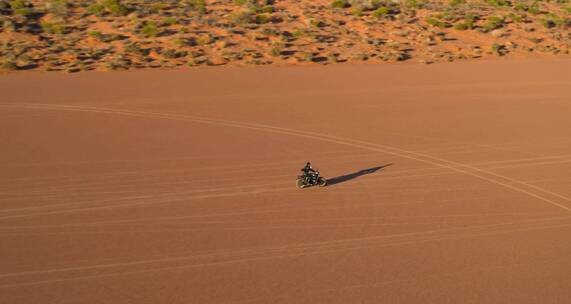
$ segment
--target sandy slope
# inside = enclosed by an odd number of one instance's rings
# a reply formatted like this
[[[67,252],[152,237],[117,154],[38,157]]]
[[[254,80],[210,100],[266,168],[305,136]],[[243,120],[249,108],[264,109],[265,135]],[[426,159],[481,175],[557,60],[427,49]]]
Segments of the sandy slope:
[[[188,71],[151,71],[131,73],[25,74],[1,76],[0,137],[0,298],[2,303],[543,303],[568,303],[570,298],[571,248],[571,94],[570,61],[498,61],[428,66],[411,65],[209,69]],[[309,159],[336,184],[322,189],[296,190],[293,183],[298,169]],[[372,174],[361,170],[384,166]]]

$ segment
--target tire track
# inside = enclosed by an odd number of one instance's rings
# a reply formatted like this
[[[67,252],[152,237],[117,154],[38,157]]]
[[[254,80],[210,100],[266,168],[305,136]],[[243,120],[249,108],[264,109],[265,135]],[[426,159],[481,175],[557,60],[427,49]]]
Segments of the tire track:
[[[385,145],[381,145],[358,140],[339,137],[318,133],[271,126],[259,124],[181,115],[152,112],[144,112],[92,107],[74,106],[47,104],[0,104],[2,106],[37,109],[72,111],[94,113],[120,115],[143,118],[152,118],[179,121],[189,121],[193,122],[254,130],[306,138],[375,151],[403,158],[410,159],[455,171],[459,173],[474,177],[543,201],[571,213],[571,208],[555,200],[562,199],[571,203],[571,199],[557,193],[504,176],[468,165],[416,152]],[[510,181],[517,184],[518,186],[508,184],[504,181]],[[555,197],[551,198],[545,197],[545,195]],[[541,195],[533,192],[538,191]]]
[[[83,271],[94,271],[98,272],[109,269],[134,266],[176,262],[185,262],[196,259],[217,258],[222,260],[200,262],[176,266],[169,266],[147,269],[89,275],[81,275],[72,277],[40,280],[0,285],[0,289],[19,287],[26,287],[36,285],[91,279],[168,271],[184,270],[201,267],[224,266],[239,263],[253,262],[276,259],[293,258],[305,256],[343,252],[364,249],[392,247],[396,246],[415,245],[431,242],[447,241],[524,232],[571,227],[571,223],[548,223],[554,221],[570,220],[571,216],[554,218],[475,226],[463,228],[445,229],[389,235],[365,237],[330,241],[315,242],[260,249],[246,249],[227,252],[185,256],[128,262],[103,264],[88,266],[73,267],[36,271],[29,271],[5,274],[0,275],[0,279],[21,277],[39,275],[47,275]],[[519,224],[538,222],[541,225],[533,226],[518,227]],[[414,239],[417,235],[421,238]],[[397,238],[405,238],[402,241]],[[395,242],[390,240],[396,238]],[[383,243],[385,239],[390,239]]]

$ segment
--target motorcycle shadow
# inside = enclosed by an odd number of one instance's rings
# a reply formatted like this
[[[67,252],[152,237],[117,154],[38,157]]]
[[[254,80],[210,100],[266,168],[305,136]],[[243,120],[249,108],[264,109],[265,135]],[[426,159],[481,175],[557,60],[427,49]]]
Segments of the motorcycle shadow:
[[[345,175],[340,176],[328,179],[327,182],[327,186],[331,186],[342,183],[352,180],[364,175],[372,174],[380,170],[393,165],[394,164],[390,163],[388,164],[379,166],[361,170],[356,172]]]

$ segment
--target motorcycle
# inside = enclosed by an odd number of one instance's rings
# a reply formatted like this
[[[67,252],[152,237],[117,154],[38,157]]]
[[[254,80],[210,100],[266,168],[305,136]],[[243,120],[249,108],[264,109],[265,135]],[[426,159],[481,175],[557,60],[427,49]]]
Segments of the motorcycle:
[[[317,186],[322,187],[326,186],[327,182],[327,180],[321,176],[320,175],[318,171],[315,171],[315,173],[305,174],[300,175],[297,177],[296,186],[300,189],[307,188],[305,187]]]

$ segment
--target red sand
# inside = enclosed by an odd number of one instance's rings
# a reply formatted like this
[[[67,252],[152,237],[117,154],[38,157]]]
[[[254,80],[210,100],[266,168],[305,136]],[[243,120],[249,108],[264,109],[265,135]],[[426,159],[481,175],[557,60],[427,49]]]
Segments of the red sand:
[[[454,63],[431,66],[408,65],[205,69],[201,70],[65,74],[13,74],[0,77],[2,99],[0,109],[0,303],[496,303],[570,303],[571,292],[571,60]],[[327,188],[299,190],[294,187],[295,177],[306,160],[311,160],[327,178],[349,175]],[[361,170],[391,164],[372,174],[350,175]]]

